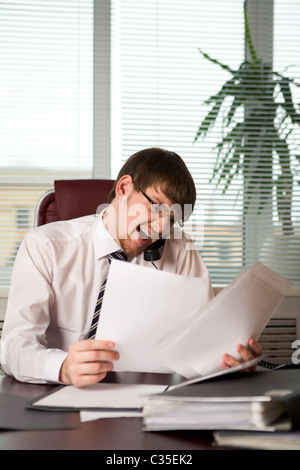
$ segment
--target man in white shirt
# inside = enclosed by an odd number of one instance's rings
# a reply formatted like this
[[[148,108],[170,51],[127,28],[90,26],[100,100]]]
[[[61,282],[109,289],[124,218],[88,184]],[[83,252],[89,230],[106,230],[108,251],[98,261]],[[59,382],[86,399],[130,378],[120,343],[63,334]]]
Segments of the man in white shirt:
[[[66,383],[80,387],[101,381],[113,367],[113,362],[120,358],[113,342],[87,339],[100,287],[107,277],[109,268],[108,255],[122,249],[129,258],[129,262],[188,276],[201,277],[207,286],[201,294],[206,303],[212,298],[213,293],[207,268],[196,249],[190,249],[192,243],[189,236],[173,227],[176,221],[183,222],[191,213],[195,204],[196,194],[193,180],[183,161],[177,154],[160,149],[146,149],[130,157],[120,171],[109,199],[110,205],[99,215],[93,215],[69,221],[58,222],[39,227],[26,235],[20,247],[14,267],[1,345],[1,360],[4,371],[21,381],[37,383]],[[144,259],[144,253],[154,241],[163,237],[167,239],[161,257],[154,265]],[[260,347],[251,339],[252,350],[239,344],[241,359],[246,360],[260,353]],[[224,356],[222,367],[229,367],[236,364],[236,360],[229,356]]]

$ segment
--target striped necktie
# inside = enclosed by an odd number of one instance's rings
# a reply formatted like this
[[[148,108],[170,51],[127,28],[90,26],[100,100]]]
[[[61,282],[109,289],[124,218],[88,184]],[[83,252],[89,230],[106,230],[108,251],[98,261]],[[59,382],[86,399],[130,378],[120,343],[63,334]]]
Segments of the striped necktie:
[[[90,329],[88,337],[90,339],[94,339],[96,334],[97,327],[100,315],[102,304],[103,299],[106,285],[107,279],[105,279],[101,287],[98,297]],[[108,260],[110,264],[113,258],[114,259],[125,261],[128,259],[126,254],[122,251],[118,251],[112,253],[108,255]]]

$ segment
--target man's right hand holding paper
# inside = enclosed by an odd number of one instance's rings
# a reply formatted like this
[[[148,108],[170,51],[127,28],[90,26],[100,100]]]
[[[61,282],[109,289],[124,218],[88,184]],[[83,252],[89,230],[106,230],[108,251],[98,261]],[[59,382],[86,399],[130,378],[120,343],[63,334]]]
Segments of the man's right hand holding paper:
[[[113,361],[118,360],[119,358],[119,353],[113,349],[115,346],[114,342],[99,340],[89,339],[74,343],[69,347],[68,355],[62,365],[59,378],[62,383],[73,385],[77,387],[81,387],[99,382],[104,379],[107,373],[113,369]]]

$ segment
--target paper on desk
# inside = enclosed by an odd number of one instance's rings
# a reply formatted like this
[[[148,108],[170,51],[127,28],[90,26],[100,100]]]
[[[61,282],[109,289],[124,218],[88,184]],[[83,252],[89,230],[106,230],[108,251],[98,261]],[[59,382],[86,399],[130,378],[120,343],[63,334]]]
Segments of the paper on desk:
[[[192,378],[200,375],[205,376],[221,370],[220,362],[223,354],[227,353],[237,358],[240,358],[235,349],[238,344],[246,345],[251,336],[257,340],[291,286],[291,282],[257,261],[252,268],[244,271],[227,287],[190,319],[183,323],[162,341],[157,345],[156,349],[163,363],[178,373],[188,378]]]
[[[116,344],[116,349],[120,354],[120,359],[114,362],[114,371],[127,371],[168,373],[172,370],[163,364],[157,356],[154,349],[157,343],[161,341],[176,327],[183,321],[199,311],[209,300],[209,282],[202,279],[182,276],[171,273],[164,272],[120,261],[112,260],[106,287],[96,339],[113,340]]]
[[[142,410],[136,411],[96,411],[82,410],[84,411],[80,411],[80,419],[81,423],[85,422],[94,421],[100,419],[116,418],[141,417],[143,416]]]
[[[125,411],[128,412],[138,411],[143,405],[144,397],[155,393],[161,393],[166,389],[167,385],[138,384],[96,383],[96,384],[81,388],[70,386],[64,386],[53,392],[35,400],[31,407],[41,409],[60,409],[91,410],[101,410],[105,412],[114,412],[114,416],[118,416],[118,411],[122,417]]]

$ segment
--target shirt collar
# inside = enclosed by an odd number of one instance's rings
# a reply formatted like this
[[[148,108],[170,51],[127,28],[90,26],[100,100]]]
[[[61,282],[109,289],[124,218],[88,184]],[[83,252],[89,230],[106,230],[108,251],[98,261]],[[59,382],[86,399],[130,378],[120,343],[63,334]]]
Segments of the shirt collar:
[[[93,229],[93,241],[94,247],[95,259],[99,259],[106,256],[111,253],[117,251],[121,249],[120,247],[107,230],[104,225],[102,216],[104,212],[102,212],[96,216],[96,220]]]

